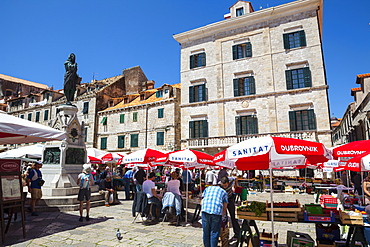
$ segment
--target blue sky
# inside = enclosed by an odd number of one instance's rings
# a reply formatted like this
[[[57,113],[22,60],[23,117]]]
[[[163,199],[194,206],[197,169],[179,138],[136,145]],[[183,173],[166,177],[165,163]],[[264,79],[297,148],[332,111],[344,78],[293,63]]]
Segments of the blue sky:
[[[1,39],[0,44],[0,73],[44,84],[60,90],[63,86],[64,62],[71,52],[75,53],[78,66],[78,73],[82,78],[82,82],[89,82],[94,78],[99,80],[121,74],[123,69],[140,65],[149,80],[154,80],[157,88],[164,83],[172,84],[180,82],[180,46],[171,35],[223,20],[223,15],[229,12],[228,8],[237,0],[143,0],[139,1],[119,0],[0,0],[1,15],[0,24]],[[349,89],[360,86],[355,83],[356,75],[370,72],[370,27],[370,0],[344,1],[325,0],[324,6],[323,41],[324,57],[329,88],[329,99],[332,116],[342,117],[349,103],[354,101]],[[250,0],[255,10],[279,5],[292,1],[284,0]]]

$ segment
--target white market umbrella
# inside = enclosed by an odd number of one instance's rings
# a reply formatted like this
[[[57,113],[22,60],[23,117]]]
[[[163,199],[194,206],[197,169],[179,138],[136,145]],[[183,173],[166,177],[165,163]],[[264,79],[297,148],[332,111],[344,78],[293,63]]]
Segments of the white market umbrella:
[[[0,158],[7,158],[11,157],[20,158],[41,158],[44,146],[45,145],[39,144],[34,144],[36,145],[25,146],[18,148],[6,151],[7,152],[0,153]]]
[[[0,144],[13,144],[28,143],[48,141],[55,140],[62,140],[67,138],[67,134],[65,132],[43,125],[0,112]]]

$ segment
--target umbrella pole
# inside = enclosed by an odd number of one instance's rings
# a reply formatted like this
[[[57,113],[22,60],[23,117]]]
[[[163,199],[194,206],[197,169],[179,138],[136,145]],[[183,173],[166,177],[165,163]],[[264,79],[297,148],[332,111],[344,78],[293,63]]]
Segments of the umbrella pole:
[[[185,184],[186,188],[186,208],[185,221],[187,224],[188,220],[188,201],[189,197],[188,192],[188,184]],[[188,177],[188,173],[186,173],[187,179]],[[189,182],[189,180],[186,181]]]
[[[365,205],[365,199],[364,192],[362,187],[363,179],[363,173],[361,170],[360,174],[361,172],[361,185],[362,193],[361,197],[362,205]]]
[[[270,175],[270,194],[271,210],[271,223],[272,239],[272,247],[275,247],[274,236],[274,220],[273,203],[273,192],[272,175],[272,169],[271,164],[269,169]]]

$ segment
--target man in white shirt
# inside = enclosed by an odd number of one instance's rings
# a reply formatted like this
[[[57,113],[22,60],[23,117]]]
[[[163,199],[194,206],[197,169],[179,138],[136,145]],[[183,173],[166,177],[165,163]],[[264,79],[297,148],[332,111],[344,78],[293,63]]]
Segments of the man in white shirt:
[[[152,211],[152,215],[157,219],[160,217],[158,216],[157,218],[156,210],[157,207],[160,211],[162,209],[162,205],[160,197],[157,194],[154,181],[156,178],[155,173],[153,172],[151,172],[148,177],[148,179],[143,182],[142,187],[142,191],[145,192],[148,198],[148,201],[153,203]]]
[[[215,174],[213,172],[210,168],[207,168],[207,171],[205,176],[205,180],[206,184],[211,185],[215,184],[214,183]]]

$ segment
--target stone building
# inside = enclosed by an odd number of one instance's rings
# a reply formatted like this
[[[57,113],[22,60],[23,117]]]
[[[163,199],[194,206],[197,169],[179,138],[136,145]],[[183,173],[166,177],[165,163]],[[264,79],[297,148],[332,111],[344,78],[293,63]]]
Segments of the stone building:
[[[360,140],[370,140],[370,73],[357,75],[356,79],[356,83],[360,85],[360,87],[354,88],[351,89],[351,94],[354,98],[354,102],[350,103],[347,108],[341,120],[339,125],[333,130],[333,143],[336,147],[336,145],[344,144],[350,142]]]
[[[331,147],[331,135],[328,97],[321,41],[322,33],[322,0],[300,0],[286,4],[255,11],[249,1],[239,1],[230,7],[230,13],[224,16],[224,20],[174,35],[174,39],[181,45],[181,134],[181,148],[191,148],[205,151],[211,154],[247,138],[265,135],[285,136],[321,142]]]
[[[127,94],[134,94],[153,87],[152,82],[148,80],[140,67],[137,66],[123,70],[122,74],[101,80],[95,80],[90,83],[83,83],[77,86],[75,96],[75,100],[71,103],[78,108],[77,116],[80,123],[84,125],[84,135],[86,147],[96,147],[96,135],[98,127],[97,117],[97,113],[120,102],[115,99]],[[2,83],[5,93],[12,96],[5,97],[4,101],[7,105],[7,112],[13,115],[46,125],[54,127],[57,108],[60,104],[67,102],[62,90],[55,91],[42,84],[33,83],[12,77],[6,83]],[[10,82],[23,84],[20,86],[10,86]],[[0,79],[5,78],[0,76]]]
[[[110,151],[130,152],[146,148],[169,151],[180,149],[180,130],[181,126],[180,101],[180,84],[170,85],[165,84],[159,88],[144,90],[134,94],[128,94],[115,100],[121,100],[119,103],[102,111],[98,112],[98,117],[99,125],[97,134],[98,138],[97,145],[99,149]]]

